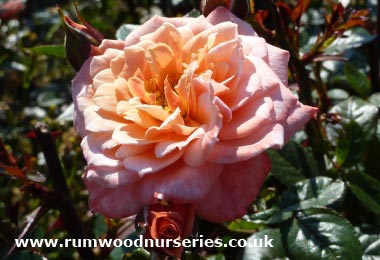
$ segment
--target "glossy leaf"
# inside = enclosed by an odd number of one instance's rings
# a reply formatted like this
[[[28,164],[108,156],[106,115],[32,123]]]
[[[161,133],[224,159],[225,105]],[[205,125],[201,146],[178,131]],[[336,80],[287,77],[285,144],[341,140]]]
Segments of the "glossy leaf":
[[[317,177],[302,181],[297,183],[285,193],[280,197],[280,208],[285,211],[293,211],[297,210],[306,209],[313,207],[325,206],[330,205],[336,202],[342,198],[345,189],[344,184],[341,180],[334,181],[327,177]]]
[[[296,182],[304,179],[309,177],[313,177],[319,175],[318,171],[318,167],[316,162],[311,153],[294,142],[290,142],[282,148],[280,151],[268,150],[267,153],[270,158],[272,162],[272,168],[271,172],[273,176],[286,186],[291,186]]]
[[[288,259],[285,252],[281,239],[281,234],[279,229],[266,229],[249,236],[247,243],[252,246],[248,246],[244,249],[243,260],[262,259]],[[265,241],[265,236],[268,239],[272,239],[271,243],[274,247],[254,247],[255,241],[256,239],[256,244],[258,243],[257,241],[261,240]]]
[[[368,227],[361,228],[358,230],[359,234],[359,240],[361,244],[363,249],[363,253],[362,260],[373,260],[380,259],[380,229],[370,226],[366,226]]]
[[[362,127],[358,124],[353,121],[344,126],[339,136],[336,148],[335,155],[336,155],[335,162],[338,167],[346,166],[350,166],[354,165],[358,163],[362,160],[363,154],[367,146],[365,140],[363,140],[364,134]]]
[[[66,57],[66,54],[64,45],[41,45],[31,48],[27,48],[26,50],[36,53],[41,54],[59,57]]]
[[[363,97],[367,97],[369,94],[371,90],[371,85],[369,80],[367,76],[349,63],[344,64],[344,70],[345,76],[351,88]]]
[[[357,199],[370,211],[378,215],[380,214],[380,182],[368,175],[364,173],[358,172],[352,172],[347,175],[347,184],[350,190]]]
[[[332,38],[334,39],[328,46],[324,51],[325,54],[332,54],[330,55],[342,53],[353,48],[356,48],[361,46],[375,39],[375,36],[371,35],[366,29],[362,28],[354,28],[349,30],[345,31],[344,36],[346,37],[342,37],[338,39]]]
[[[207,260],[226,260],[226,258],[223,254],[219,253],[219,254],[207,257]]]
[[[238,219],[236,220],[235,220],[226,224],[226,228],[234,232],[247,233],[252,233],[253,231],[258,229],[261,225],[261,224],[257,222],[244,219]]]
[[[339,115],[340,119],[340,124],[329,124],[326,128],[329,140],[334,144],[338,138],[343,126],[353,121],[360,125],[363,133],[360,137],[363,141],[368,141],[372,139],[376,132],[376,128],[378,116],[378,107],[364,100],[357,97],[352,97],[332,107],[329,113],[335,114]]]
[[[362,249],[356,233],[352,225],[343,217],[333,210],[324,208],[312,208],[299,212],[297,216],[285,224],[281,228],[281,232],[285,247],[292,259],[303,259],[314,260],[335,259],[354,260],[361,259],[362,253]]]
[[[129,24],[125,24],[121,26],[120,26],[118,30],[116,32],[116,39],[124,41],[127,36],[135,29],[139,27],[141,25]]]
[[[140,248],[137,249],[132,252],[134,253],[131,253],[125,254],[123,258],[121,259],[128,260],[148,260],[152,259],[150,253],[144,249]]]
[[[285,211],[280,211],[280,209],[275,207],[272,208],[268,210],[256,213],[246,217],[250,222],[253,222],[258,224],[262,224],[269,225],[278,224],[287,220],[293,216],[293,212]]]

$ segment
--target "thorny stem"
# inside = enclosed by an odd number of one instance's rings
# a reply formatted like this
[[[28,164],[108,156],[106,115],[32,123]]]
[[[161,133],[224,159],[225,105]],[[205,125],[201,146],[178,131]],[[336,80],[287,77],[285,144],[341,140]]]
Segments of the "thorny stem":
[[[280,15],[273,0],[271,2],[271,11],[274,21],[276,32],[276,36],[281,47],[289,51],[290,55],[290,67],[293,77],[297,82],[299,86],[300,90],[299,94],[301,102],[302,102],[308,105],[315,105],[311,94],[312,92],[311,81],[309,77],[309,72],[306,70],[305,65],[299,58],[293,47],[290,42],[284,30]],[[319,169],[325,172],[326,168],[324,161],[324,149],[325,143],[322,132],[322,127],[318,119],[312,119],[306,126],[305,130],[309,140],[313,149],[313,153],[318,163]]]
[[[46,125],[40,123],[35,125],[35,129],[37,140],[45,157],[48,169],[48,177],[52,182],[54,191],[60,194],[60,198],[62,199],[57,206],[60,211],[62,220],[67,230],[70,237],[74,239],[85,239],[86,235],[79,217],[78,216],[69,194],[69,190],[65,179],[63,170],[56,148],[55,143]],[[83,259],[95,259],[95,256],[90,248],[83,247],[78,247],[78,252],[82,260]]]

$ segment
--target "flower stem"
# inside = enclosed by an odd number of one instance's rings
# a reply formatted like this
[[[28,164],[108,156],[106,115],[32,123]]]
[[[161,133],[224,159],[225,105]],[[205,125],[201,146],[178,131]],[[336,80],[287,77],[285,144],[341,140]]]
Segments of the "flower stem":
[[[61,201],[59,201],[57,207],[59,208],[64,226],[65,226],[70,237],[74,239],[85,239],[86,235],[79,217],[78,216],[69,194],[69,190],[65,179],[63,170],[56,148],[55,143],[50,132],[45,124],[41,123],[35,124],[36,137],[44,155],[48,169],[48,177],[52,182],[54,191],[60,194]],[[95,259],[95,256],[90,248],[82,247],[77,248],[81,259]]]
[[[305,67],[305,65],[299,58],[298,54],[296,53],[285,32],[281,18],[274,1],[271,1],[271,14],[272,14],[278,42],[282,48],[288,50],[290,54],[290,68],[294,78],[297,82],[300,89],[299,93],[300,101],[305,104],[312,106],[316,106],[311,94],[312,92],[312,85],[311,81],[309,77],[309,73]],[[313,153],[318,163],[319,168],[322,172],[326,170],[324,159],[325,143],[322,132],[322,127],[320,122],[318,119],[319,118],[310,120],[305,129],[307,135],[313,149]]]

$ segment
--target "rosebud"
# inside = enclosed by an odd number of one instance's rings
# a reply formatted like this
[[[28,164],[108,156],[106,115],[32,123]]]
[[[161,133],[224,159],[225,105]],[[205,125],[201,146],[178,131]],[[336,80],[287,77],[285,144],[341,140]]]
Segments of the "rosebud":
[[[195,216],[193,205],[169,205],[165,206],[161,204],[154,204],[156,205],[151,205],[144,208],[144,217],[145,231],[143,236],[144,240],[149,239],[149,241],[144,242],[144,245],[148,244],[148,250],[152,250],[157,253],[164,254],[178,258],[180,258],[183,248],[179,243],[184,239],[191,234],[193,227]],[[170,241],[176,240],[178,244],[174,244],[174,242],[170,242],[169,244],[165,244],[164,240],[169,241],[170,238]]]
[[[238,17],[243,19],[249,12],[253,12],[254,6],[254,1],[252,0],[202,0],[200,9],[202,14],[206,16],[219,6],[224,6],[227,8],[234,14]]]
[[[81,23],[81,24],[76,23],[71,19],[63,14],[63,12],[59,5],[57,5],[57,9],[63,23],[66,35],[65,39],[65,43],[66,55],[69,62],[73,68],[78,72],[82,65],[88,57],[99,54],[99,50],[97,48],[101,42],[104,38],[99,32],[86,22],[80,14],[75,4],[74,4],[77,16]]]
[[[25,10],[25,1],[23,0],[11,0],[13,1],[8,1],[4,3],[0,4],[0,19],[4,21],[7,21],[12,19],[17,18],[20,13]]]

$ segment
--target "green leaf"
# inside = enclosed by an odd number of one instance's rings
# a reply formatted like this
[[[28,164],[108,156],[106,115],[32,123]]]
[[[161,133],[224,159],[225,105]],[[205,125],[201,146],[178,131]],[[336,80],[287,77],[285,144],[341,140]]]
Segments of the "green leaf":
[[[268,150],[267,153],[270,158],[272,162],[272,167],[271,174],[282,183],[288,187],[292,185],[296,182],[304,179],[309,177],[313,177],[319,175],[317,163],[309,151],[303,148],[294,142],[290,142],[282,148],[280,151]]]
[[[367,145],[363,138],[364,135],[362,127],[352,120],[351,122],[345,125],[340,133],[335,152],[336,157],[335,162],[338,167],[342,167],[343,166],[348,167],[356,164],[361,162],[364,153],[367,148]]]
[[[368,101],[375,105],[376,106],[380,107],[380,93],[375,93],[371,95],[368,99]]]
[[[284,211],[293,211],[297,210],[306,209],[313,207],[325,206],[330,205],[340,200],[343,195],[345,189],[344,184],[341,180],[334,181],[327,177],[317,177],[302,181],[297,183],[292,187],[285,193],[280,197],[280,208]]]
[[[207,257],[207,260],[224,260],[226,259],[224,255],[221,253],[219,253],[219,254]]]
[[[140,25],[130,24],[125,24],[121,26],[120,26],[118,30],[116,32],[116,39],[124,41],[125,39],[131,32],[139,27],[140,27]]]
[[[327,95],[330,96],[328,97],[335,101],[342,101],[348,98],[349,97],[349,93],[346,91],[342,89],[335,88],[327,91]]]
[[[329,125],[330,129],[330,135],[332,135],[331,130],[335,130],[335,137],[339,134],[342,125],[345,125],[353,121],[362,127],[364,135],[362,140],[371,140],[374,135],[376,131],[376,127],[378,115],[378,107],[364,100],[357,97],[351,97],[345,101],[338,104],[333,107],[329,112],[330,113],[338,114],[341,119],[341,124],[335,125]]]
[[[265,224],[269,218],[270,219],[277,211],[278,213],[279,209],[274,207],[254,214],[253,214],[243,217],[248,221],[250,221],[259,224]]]
[[[365,148],[369,142],[371,142],[376,135],[377,131],[378,117],[378,107],[358,97],[352,97],[332,107],[329,112],[330,114],[334,114],[340,119],[340,123],[326,124],[326,134],[332,146],[337,146],[340,141],[338,152],[343,154],[337,154],[342,158],[334,158],[334,160],[339,159],[340,167],[346,161],[347,165],[352,164],[352,160],[347,161],[347,157],[352,156],[360,160],[365,154]],[[359,130],[353,123],[345,129],[345,126],[354,121],[360,128]],[[347,140],[348,135],[353,140]]]
[[[184,17],[191,17],[196,18],[200,16],[201,14],[199,10],[197,9],[192,9],[191,11],[184,15]]]
[[[298,215],[290,221],[283,224],[281,227],[282,240],[287,251],[292,259],[305,259],[312,260],[335,259],[354,260],[361,259],[362,253],[362,248],[355,231],[352,225],[343,217],[333,210],[325,208],[311,208],[298,213]]]
[[[150,260],[151,258],[151,254],[146,250],[142,248],[139,248],[135,250],[134,249],[133,253],[129,253],[125,254],[124,255],[122,259],[125,260]]]
[[[293,212],[285,211],[281,211],[277,208],[274,207],[274,208],[253,214],[246,217],[250,222],[253,222],[259,224],[271,225],[280,223],[284,221],[285,221],[293,216]]]
[[[248,238],[248,246],[244,249],[243,260],[262,259],[260,260],[283,259],[288,259],[285,252],[281,239],[281,234],[279,229],[265,229],[261,231],[254,234]],[[252,245],[259,245],[260,240],[265,242],[265,239],[272,239],[271,243],[273,247],[267,246],[269,247],[263,247],[265,246],[259,247]]]
[[[101,215],[95,215],[94,218],[94,222],[93,231],[95,238],[99,238],[101,235],[106,233],[107,231],[107,226],[105,221],[105,217]]]
[[[342,37],[335,40],[330,44],[330,43],[325,46],[329,46],[324,50],[324,54],[334,55],[335,54],[339,54],[351,49],[359,47],[366,43],[367,43],[373,40],[376,36],[370,34],[366,29],[357,27],[359,28],[355,28],[348,30],[346,30],[344,34],[345,37]]]
[[[373,260],[380,259],[380,232],[379,228],[371,227],[373,226],[367,226],[369,227],[360,228],[359,233],[359,240],[362,246],[363,250],[363,255],[362,259],[365,260]]]
[[[347,184],[350,190],[357,199],[370,211],[376,214],[380,214],[380,182],[368,175],[364,173],[356,172],[352,172],[347,175]]]
[[[262,225],[253,221],[242,219],[238,219],[236,220],[235,220],[226,224],[226,228],[234,232],[248,233],[252,233],[253,231],[258,229],[258,228]]]
[[[344,67],[344,71],[346,78],[352,89],[362,96],[363,97],[367,97],[369,94],[371,90],[371,84],[367,76],[349,63],[345,63]]]
[[[38,46],[30,48],[26,48],[27,51],[30,51],[35,53],[47,55],[51,56],[62,57],[62,58],[66,57],[66,54],[64,45],[40,45],[42,46]]]

